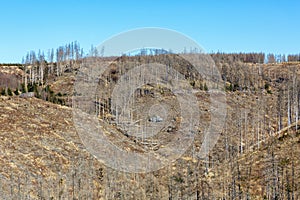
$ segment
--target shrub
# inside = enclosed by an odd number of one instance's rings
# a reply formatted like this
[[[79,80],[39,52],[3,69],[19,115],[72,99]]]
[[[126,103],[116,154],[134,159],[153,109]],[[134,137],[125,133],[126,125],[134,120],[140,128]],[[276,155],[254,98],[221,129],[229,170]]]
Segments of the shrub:
[[[265,87],[264,85],[265,90],[269,90],[270,86],[270,84],[269,83],[265,83]]]
[[[175,176],[172,178],[178,183],[184,183],[184,179],[179,175]]]
[[[6,92],[4,88],[2,88],[1,93],[1,95],[6,95]]]
[[[208,88],[205,82],[204,85],[204,90],[207,91],[208,91]]]
[[[200,83],[200,90],[203,90],[203,85],[204,84]]]
[[[26,88],[25,83],[22,83],[21,86],[21,91],[22,93],[26,93]]]
[[[34,92],[34,84],[29,83],[27,86],[28,92]]]
[[[17,87],[16,90],[14,92],[15,95],[19,95],[19,91]]]
[[[7,93],[9,96],[13,96],[13,94],[10,88],[7,89]]]
[[[233,87],[231,83],[230,84],[228,87],[227,85],[225,89],[227,90],[225,91],[232,91],[233,89]]]
[[[195,87],[195,81],[193,79],[191,82],[190,80],[190,85],[193,87]]]

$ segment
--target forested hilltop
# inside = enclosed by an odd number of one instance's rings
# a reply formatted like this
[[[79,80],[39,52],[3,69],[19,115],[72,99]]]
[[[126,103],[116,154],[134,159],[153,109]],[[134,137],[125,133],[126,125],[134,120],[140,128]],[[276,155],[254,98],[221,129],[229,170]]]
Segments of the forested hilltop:
[[[221,76],[219,88],[226,93],[226,112],[225,125],[219,129],[220,135],[216,145],[205,159],[198,159],[197,154],[203,141],[205,131],[211,121],[212,109],[210,95],[209,81],[195,70],[192,65],[179,54],[157,53],[158,54],[114,57],[103,57],[103,53],[92,46],[88,57],[76,41],[45,53],[41,51],[28,53],[20,64],[0,64],[0,67],[0,197],[4,199],[300,199],[300,132],[299,128],[300,90],[300,55],[279,55],[259,53],[216,53],[210,54]],[[89,153],[78,136],[72,117],[72,113],[79,94],[74,89],[81,67],[90,59],[107,63],[108,67],[98,78],[96,94],[89,104],[88,114],[96,116],[111,142],[116,142],[121,148],[134,152],[157,152],[175,136],[182,120],[177,109],[179,104],[171,90],[159,84],[148,84],[137,89],[133,94],[137,108],[144,112],[145,104],[157,103],[156,99],[170,106],[171,123],[161,128],[158,134],[150,138],[140,138],[129,135],[126,130],[117,126],[117,112],[111,105],[110,97],[121,76],[136,66],[155,62],[174,69],[183,74],[198,101],[201,123],[198,128],[193,143],[178,160],[155,172],[137,174],[120,172],[104,165]],[[133,122],[140,113],[132,110]]]

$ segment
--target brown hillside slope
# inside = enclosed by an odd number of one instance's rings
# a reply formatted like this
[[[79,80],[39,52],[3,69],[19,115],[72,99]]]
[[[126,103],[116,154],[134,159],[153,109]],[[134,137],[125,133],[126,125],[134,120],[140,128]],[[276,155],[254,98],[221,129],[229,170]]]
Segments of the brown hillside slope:
[[[272,139],[266,140],[259,149],[234,157],[230,156],[220,163],[214,160],[214,164],[199,160],[188,152],[180,159],[161,170],[147,174],[131,174],[119,172],[104,166],[92,157],[85,149],[76,133],[72,120],[72,113],[70,108],[59,106],[34,98],[30,99],[12,98],[1,97],[0,106],[0,187],[2,199],[35,199],[39,198],[52,199],[170,199],[198,199],[224,198],[226,199],[242,197],[242,198],[261,199],[265,196],[270,199],[277,195],[278,199],[286,199],[290,197],[299,198],[300,184],[300,166],[299,162],[300,148],[300,133],[295,133],[293,126],[286,133]]]
[[[68,188],[77,187],[79,179],[82,185],[77,191],[84,191],[81,195],[88,195],[89,190],[86,190],[87,181],[93,181],[93,173],[87,174],[91,171],[96,172],[97,163],[93,164],[95,160],[85,151],[83,146],[80,141],[72,124],[71,112],[69,108],[56,105],[35,98],[29,99],[1,97],[0,102],[0,173],[1,177],[0,194],[1,199],[20,199],[44,197],[57,199],[62,198],[70,199]],[[71,186],[67,187],[71,182],[74,184]],[[87,178],[88,175],[92,178]]]

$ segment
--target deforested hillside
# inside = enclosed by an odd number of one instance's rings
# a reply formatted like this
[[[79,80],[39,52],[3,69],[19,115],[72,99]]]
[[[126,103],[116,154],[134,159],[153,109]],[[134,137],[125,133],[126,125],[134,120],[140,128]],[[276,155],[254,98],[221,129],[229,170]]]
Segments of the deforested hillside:
[[[257,147],[248,150],[243,153],[237,151],[236,137],[225,132],[220,139],[218,144],[208,160],[198,160],[189,149],[179,160],[156,172],[143,174],[134,174],[119,172],[103,165],[86,151],[77,134],[73,124],[71,110],[66,107],[59,106],[36,99],[1,98],[1,151],[1,197],[9,199],[24,199],[28,198],[35,199],[40,197],[58,199],[64,198],[69,199],[73,198],[104,199],[118,198],[125,199],[150,199],[154,198],[167,199],[171,197],[175,199],[200,198],[226,198],[236,197],[259,199],[266,197],[271,199],[276,195],[284,199],[293,196],[297,199],[299,194],[299,156],[300,134],[295,131],[295,124],[284,131],[268,138]],[[129,140],[127,148],[134,144]]]
[[[7,199],[238,199],[300,199],[300,164],[298,159],[300,155],[299,112],[299,94],[300,90],[299,71],[300,64],[296,62],[264,63],[262,54],[244,56],[228,55],[212,55],[216,68],[220,73],[220,79],[215,86],[189,62],[182,55],[123,56],[118,58],[84,58],[78,61],[72,59],[58,63],[49,63],[1,68],[0,72],[7,77],[16,77],[18,84],[12,86],[9,82],[1,81],[2,93],[0,101],[0,166],[0,197]],[[174,142],[174,138],[180,137],[180,128],[186,117],[180,110],[184,96],[180,96],[181,92],[170,87],[176,85],[174,81],[184,79],[187,84],[179,87],[188,87],[197,101],[193,107],[199,109],[199,124],[193,134],[194,138],[182,156],[156,171],[145,173],[131,173],[118,171],[114,167],[108,166],[94,157],[80,136],[77,119],[74,112],[86,117],[86,124],[82,124],[87,134],[94,129],[87,123],[96,119],[108,140],[125,152],[150,152],[160,157],[163,149],[170,143],[180,146]],[[205,138],[205,133],[213,118],[214,107],[211,90],[214,86],[226,95],[224,112],[225,122],[218,130],[219,137],[214,147],[205,158],[197,155]],[[131,98],[124,106],[125,113],[115,104],[114,97],[127,97],[122,92],[127,91],[127,82],[133,83],[139,86],[130,91]],[[133,71],[139,66],[147,74],[156,73],[162,81],[138,85],[134,82],[138,76],[145,82],[149,79]],[[99,72],[97,66],[87,69],[100,74],[94,76],[86,76],[84,68],[95,59],[108,66]],[[80,82],[94,86],[80,91],[76,85]],[[19,94],[31,92],[36,96],[24,98]],[[157,134],[149,135],[141,128],[155,130]],[[84,94],[93,93],[89,98],[82,98]],[[112,159],[118,160],[117,155],[111,155]],[[161,67],[158,74],[155,66]],[[149,65],[149,63],[158,63],[158,65]],[[13,91],[8,95],[8,88]],[[180,76],[171,70],[179,72]]]

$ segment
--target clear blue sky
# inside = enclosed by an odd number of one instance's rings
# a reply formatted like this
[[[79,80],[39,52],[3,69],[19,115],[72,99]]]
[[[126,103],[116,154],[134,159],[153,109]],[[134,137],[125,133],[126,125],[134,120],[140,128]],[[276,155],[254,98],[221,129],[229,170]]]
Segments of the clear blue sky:
[[[22,58],[29,50],[46,50],[77,40],[87,53],[91,45],[96,46],[109,37],[123,31],[141,27],[161,27],[176,30],[191,37],[209,52],[249,52],[300,53],[300,0],[257,0],[247,1],[237,0],[177,1],[158,0],[118,1],[111,0],[103,1],[74,0],[70,1],[46,0],[37,1],[33,0],[4,0],[0,2],[1,7],[0,16],[0,63],[7,62],[21,62]]]

